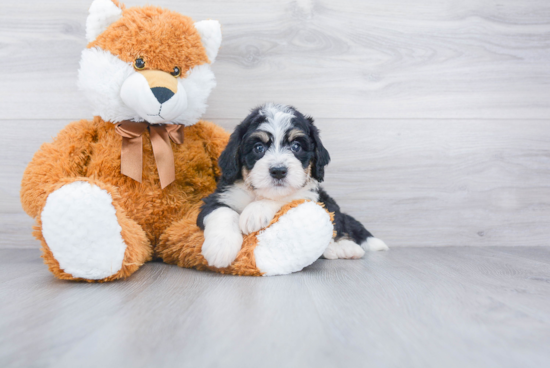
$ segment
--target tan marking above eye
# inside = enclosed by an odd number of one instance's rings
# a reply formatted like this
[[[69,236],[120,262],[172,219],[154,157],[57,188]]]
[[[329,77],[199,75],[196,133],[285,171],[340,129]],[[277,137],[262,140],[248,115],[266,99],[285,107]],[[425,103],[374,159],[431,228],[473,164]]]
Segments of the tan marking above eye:
[[[298,129],[295,128],[290,131],[288,137],[288,141],[291,142],[295,139],[302,136],[306,136],[306,135],[302,130]]]
[[[254,137],[258,137],[262,142],[267,143],[269,142],[270,138],[269,134],[267,132],[261,131],[254,131],[256,132],[252,133],[250,137],[252,138]]]

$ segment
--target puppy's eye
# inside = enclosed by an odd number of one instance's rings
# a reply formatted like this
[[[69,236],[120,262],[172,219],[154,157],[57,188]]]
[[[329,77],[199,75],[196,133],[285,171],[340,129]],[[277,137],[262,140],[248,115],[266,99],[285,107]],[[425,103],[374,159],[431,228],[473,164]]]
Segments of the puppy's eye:
[[[139,70],[144,69],[145,67],[145,62],[142,57],[135,59],[134,63],[134,67]]]
[[[300,152],[302,148],[300,143],[298,142],[293,142],[290,147],[290,148],[292,152],[296,153]]]
[[[173,72],[169,73],[173,76],[176,77],[176,78],[180,76],[181,72],[181,71],[178,66],[174,67]]]
[[[256,154],[261,154],[265,153],[265,146],[261,143],[257,143],[254,147],[253,149]]]

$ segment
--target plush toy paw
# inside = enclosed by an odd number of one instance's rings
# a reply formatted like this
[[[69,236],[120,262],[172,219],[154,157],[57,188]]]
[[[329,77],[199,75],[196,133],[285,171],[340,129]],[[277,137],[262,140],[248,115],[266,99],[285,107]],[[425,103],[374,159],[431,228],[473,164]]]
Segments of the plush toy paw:
[[[268,226],[269,224],[281,207],[280,203],[269,200],[260,200],[251,203],[245,207],[240,216],[239,222],[240,228],[243,234],[250,234]]]
[[[223,207],[217,209],[208,215],[204,220],[205,227],[204,234],[205,239],[202,248],[202,254],[210,266],[221,268],[229,266],[235,259],[243,243],[243,237],[239,228],[239,217],[238,213],[227,207]]]
[[[365,251],[361,247],[361,246],[350,240],[345,239],[341,239],[338,241],[332,241],[324,252],[323,254],[324,258],[329,259],[357,259],[361,258],[365,255]]]
[[[112,203],[112,197],[108,192],[90,183],[77,181],[62,187],[49,195],[41,215],[43,236],[54,257],[58,262],[61,269],[76,278],[82,278],[92,280],[99,280],[116,274],[122,267],[126,246],[121,234],[121,227],[118,222],[115,208]]]
[[[254,251],[256,266],[264,276],[288,274],[299,271],[311,264],[319,258],[332,240],[333,226],[330,215],[324,208],[313,202],[305,202],[287,211],[277,221],[257,235],[258,244]]]

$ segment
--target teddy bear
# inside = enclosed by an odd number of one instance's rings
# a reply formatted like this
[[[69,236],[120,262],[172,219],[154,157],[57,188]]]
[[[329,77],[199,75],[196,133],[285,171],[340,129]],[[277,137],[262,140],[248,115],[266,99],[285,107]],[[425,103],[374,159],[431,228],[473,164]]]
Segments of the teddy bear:
[[[314,202],[298,201],[285,205],[266,228],[245,236],[240,250],[235,251],[232,264],[216,264],[216,252],[226,252],[223,238],[218,239],[219,247],[209,251],[206,258],[202,253],[204,236],[196,222],[203,198],[213,192],[221,173],[217,161],[228,140],[229,134],[215,124],[200,120],[207,107],[206,101],[216,82],[211,67],[216,58],[222,37],[220,24],[215,19],[196,22],[176,12],[153,6],[127,8],[116,0],[93,0],[86,23],[87,48],[82,52],[77,84],[90,102],[94,116],[92,120],[82,120],[68,124],[52,142],[43,144],[25,170],[21,186],[21,200],[24,210],[36,220],[33,234],[41,242],[43,259],[55,277],[66,280],[105,282],[128,277],[147,262],[156,259],[182,267],[228,274],[253,276],[286,274],[301,270],[318,259],[331,241],[333,230],[331,214]]]

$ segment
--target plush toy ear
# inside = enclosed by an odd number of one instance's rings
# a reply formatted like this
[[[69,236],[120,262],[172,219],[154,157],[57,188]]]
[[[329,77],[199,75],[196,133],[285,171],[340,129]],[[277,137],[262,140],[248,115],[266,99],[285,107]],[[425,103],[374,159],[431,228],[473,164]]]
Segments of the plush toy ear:
[[[110,0],[94,0],[89,9],[89,15],[86,22],[86,38],[88,42],[92,42],[112,24],[122,16],[122,11],[123,5],[114,2]]]
[[[313,178],[320,182],[324,181],[324,167],[329,164],[330,160],[330,156],[328,152],[320,140],[319,129],[313,124],[314,122],[313,118],[307,116],[306,118],[310,124],[310,136],[314,142],[315,146],[315,155],[313,161],[312,174]]]
[[[206,50],[206,53],[211,64],[215,61],[222,40],[221,27],[220,23],[215,20],[205,20],[203,21],[195,22],[194,25],[201,37],[202,44]]]

